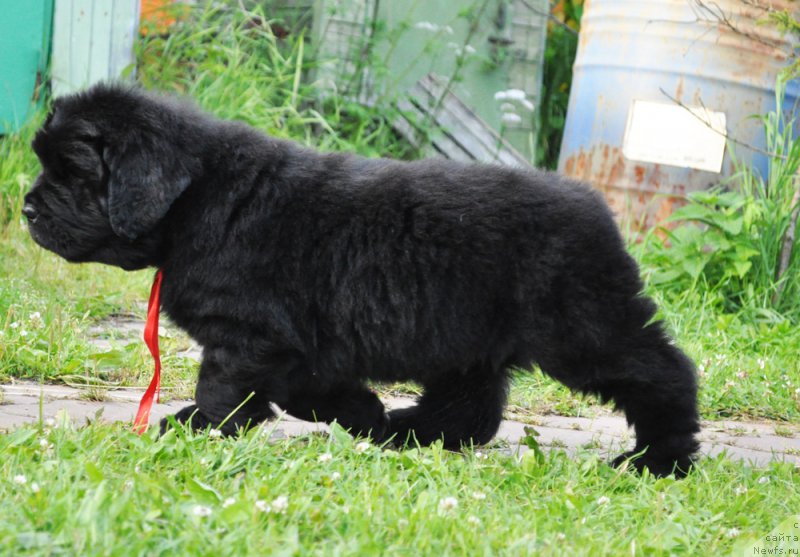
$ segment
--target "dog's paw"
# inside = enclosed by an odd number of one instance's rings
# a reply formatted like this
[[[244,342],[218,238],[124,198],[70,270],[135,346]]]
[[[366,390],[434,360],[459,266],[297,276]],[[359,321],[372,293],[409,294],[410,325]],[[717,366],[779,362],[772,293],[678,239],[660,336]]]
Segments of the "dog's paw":
[[[192,430],[197,431],[205,430],[209,426],[213,427],[211,421],[207,419],[205,415],[198,409],[196,405],[190,405],[183,408],[171,417],[179,424],[190,424]],[[164,435],[172,425],[169,418],[162,418],[159,423],[159,435]]]
[[[633,450],[622,454],[615,458],[611,463],[614,468],[624,465],[629,465],[635,469],[640,474],[646,469],[655,477],[664,477],[672,474],[677,478],[683,478],[690,472],[694,464],[693,458],[689,455],[677,457],[666,457],[658,455],[657,451],[644,450]]]
[[[369,426],[352,426],[347,428],[349,432],[353,437],[369,439],[374,443],[380,444],[386,441],[389,436],[389,419],[381,407],[381,411],[378,416],[374,416],[370,421],[373,425]]]

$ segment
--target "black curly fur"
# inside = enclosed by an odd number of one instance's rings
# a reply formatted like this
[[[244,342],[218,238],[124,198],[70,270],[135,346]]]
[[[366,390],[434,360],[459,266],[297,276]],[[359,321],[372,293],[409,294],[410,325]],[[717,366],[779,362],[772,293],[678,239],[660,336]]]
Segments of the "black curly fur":
[[[643,296],[638,271],[601,196],[587,186],[546,172],[439,160],[404,162],[319,152],[270,137],[243,124],[217,120],[184,103],[127,86],[107,84],[61,99],[32,144],[45,168],[25,200],[33,239],[71,261],[98,261],[130,269],[149,266],[163,269],[162,308],[204,348],[195,404],[176,415],[180,422],[192,417],[194,428],[218,424],[252,392],[250,400],[224,425],[226,433],[271,417],[270,401],[300,418],[333,421],[378,440],[431,442],[442,438],[446,448],[489,441],[499,429],[510,370],[539,364],[543,371],[576,391],[594,394],[622,409],[638,435],[635,448],[617,461],[644,452],[634,464],[660,474],[688,471],[698,429],[694,367],[653,318],[656,306]],[[386,413],[379,399],[365,385],[367,381],[418,381],[425,389],[416,406]]]

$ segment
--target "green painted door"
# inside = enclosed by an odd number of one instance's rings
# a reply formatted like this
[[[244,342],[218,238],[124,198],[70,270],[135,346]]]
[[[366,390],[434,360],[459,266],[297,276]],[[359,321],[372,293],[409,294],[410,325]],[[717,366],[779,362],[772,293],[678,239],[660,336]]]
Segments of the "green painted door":
[[[48,59],[52,21],[53,0],[0,0],[0,80],[0,133],[8,133],[17,130],[28,118],[41,98],[39,87],[43,82]]]

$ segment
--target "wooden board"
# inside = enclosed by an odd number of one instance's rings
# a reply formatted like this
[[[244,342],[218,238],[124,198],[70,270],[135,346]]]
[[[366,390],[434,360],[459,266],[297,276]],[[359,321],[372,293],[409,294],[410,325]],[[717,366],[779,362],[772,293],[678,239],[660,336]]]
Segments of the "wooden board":
[[[451,91],[444,93],[446,85],[441,78],[433,74],[427,74],[412,87],[407,100],[398,101],[398,105],[404,116],[394,123],[395,129],[415,145],[420,146],[424,137],[424,129],[428,129],[431,136],[429,154],[442,156],[453,160],[491,162],[512,166],[531,166],[526,158],[517,151]],[[442,98],[441,105],[433,112],[440,97]]]

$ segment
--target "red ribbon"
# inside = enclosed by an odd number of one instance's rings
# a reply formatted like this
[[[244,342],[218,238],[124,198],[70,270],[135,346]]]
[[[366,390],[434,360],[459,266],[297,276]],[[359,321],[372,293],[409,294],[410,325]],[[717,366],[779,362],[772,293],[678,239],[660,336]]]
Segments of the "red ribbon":
[[[148,305],[147,318],[144,331],[144,339],[155,362],[155,369],[153,377],[141,400],[137,414],[134,421],[133,430],[140,435],[144,433],[148,427],[150,413],[154,399],[160,403],[160,379],[161,365],[158,341],[158,325],[160,302],[160,291],[163,275],[160,269],[155,274]]]

